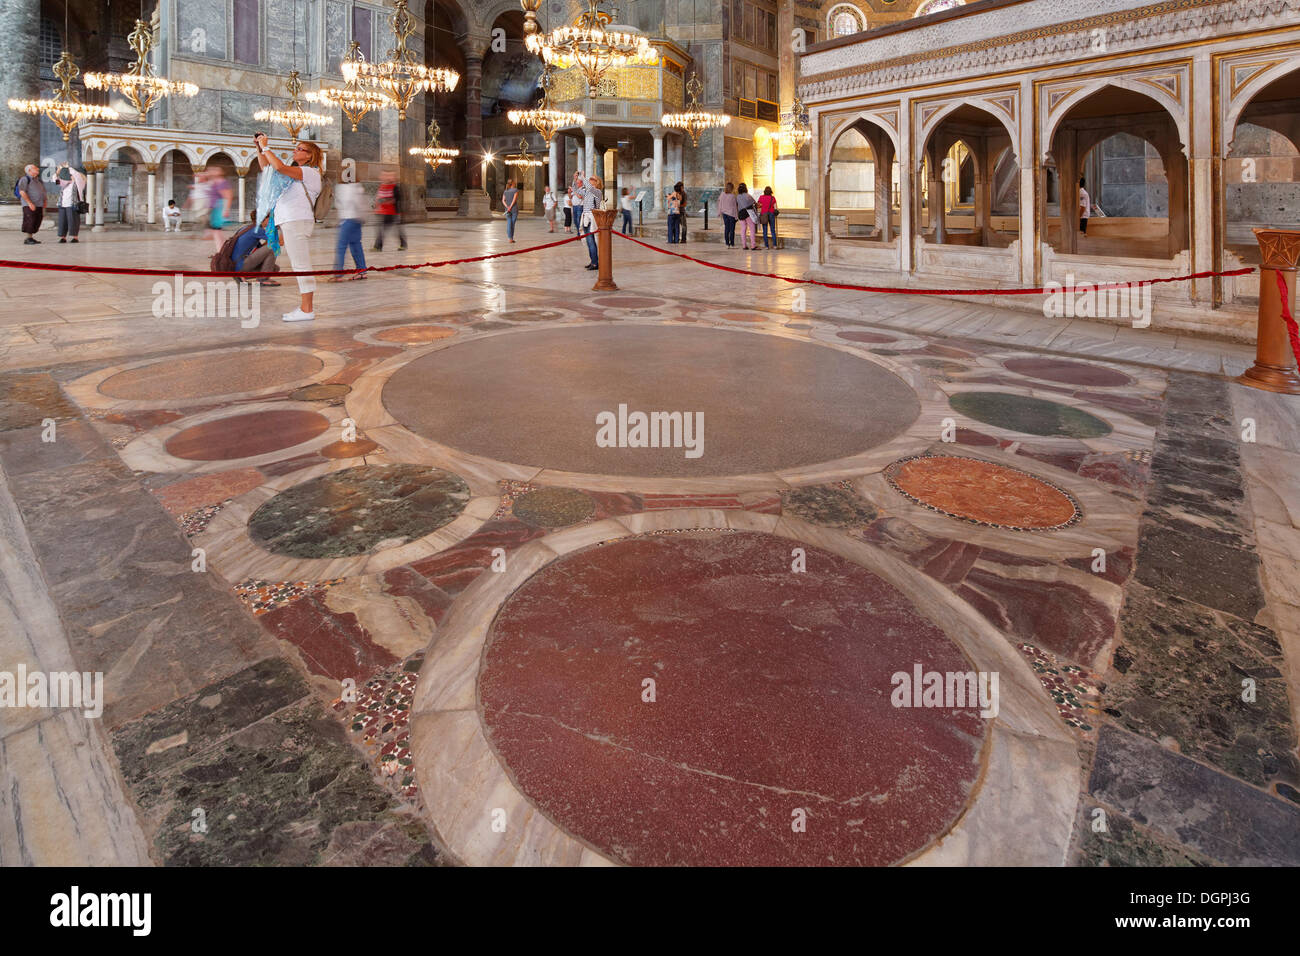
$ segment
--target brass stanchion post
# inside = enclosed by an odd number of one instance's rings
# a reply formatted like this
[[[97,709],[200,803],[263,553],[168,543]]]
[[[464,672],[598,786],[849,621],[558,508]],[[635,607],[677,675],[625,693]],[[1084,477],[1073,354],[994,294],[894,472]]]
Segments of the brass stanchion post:
[[[616,209],[592,210],[593,221],[597,227],[598,277],[592,291],[617,291],[619,287],[614,282],[612,276],[612,224],[617,213]]]
[[[1300,394],[1300,381],[1282,313],[1283,301],[1278,276],[1285,281],[1288,308],[1292,315],[1296,315],[1296,266],[1300,253],[1300,232],[1288,230],[1253,229],[1261,251],[1257,354],[1255,364],[1236,380],[1242,384],[1269,391],[1287,394]]]

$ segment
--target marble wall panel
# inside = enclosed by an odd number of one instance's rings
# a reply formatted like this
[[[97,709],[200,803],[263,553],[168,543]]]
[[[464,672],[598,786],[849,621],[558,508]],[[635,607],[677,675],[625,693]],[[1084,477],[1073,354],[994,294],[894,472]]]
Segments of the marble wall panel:
[[[227,54],[227,7],[225,3],[213,3],[208,0],[176,0],[177,46],[178,50],[188,55],[218,59],[224,59]]]

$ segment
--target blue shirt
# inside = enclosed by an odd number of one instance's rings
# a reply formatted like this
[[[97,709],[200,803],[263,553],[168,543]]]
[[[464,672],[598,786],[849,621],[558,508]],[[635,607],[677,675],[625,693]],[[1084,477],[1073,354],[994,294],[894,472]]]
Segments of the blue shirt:
[[[232,252],[232,258],[234,262],[236,271],[243,271],[245,257],[257,247],[259,243],[267,238],[264,230],[260,225],[247,231],[236,239]]]

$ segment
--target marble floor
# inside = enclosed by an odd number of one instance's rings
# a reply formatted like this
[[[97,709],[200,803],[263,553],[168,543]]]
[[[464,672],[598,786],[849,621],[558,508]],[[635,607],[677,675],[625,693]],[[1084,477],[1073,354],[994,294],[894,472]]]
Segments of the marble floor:
[[[297,298],[292,283],[260,290],[258,317],[160,310],[153,278],[8,271],[0,281],[0,672],[101,672],[104,712],[0,705],[0,864],[54,865],[1300,865],[1300,401],[1235,385],[1253,352],[1240,344],[1038,316],[963,302],[812,288],[719,272],[615,239],[615,292],[592,293],[581,246],[319,286],[315,323],[281,323]],[[37,261],[194,269],[211,250],[197,236],[105,232],[75,247],[31,246]],[[409,249],[373,254],[376,266],[503,252],[555,238],[528,221],[510,248],[501,224],[439,221],[409,227]],[[746,252],[695,242],[700,259],[796,276],[808,267],[799,250]],[[328,263],[335,233],[319,229],[312,249]]]

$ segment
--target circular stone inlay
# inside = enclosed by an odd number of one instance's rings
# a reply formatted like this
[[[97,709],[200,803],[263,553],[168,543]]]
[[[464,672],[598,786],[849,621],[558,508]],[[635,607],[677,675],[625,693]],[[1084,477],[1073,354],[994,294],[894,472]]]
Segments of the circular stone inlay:
[[[1007,359],[1002,363],[1005,368],[1016,373],[1041,380],[1081,386],[1102,387],[1118,387],[1132,384],[1133,378],[1116,370],[1096,365],[1064,360],[1034,357]]]
[[[886,469],[885,476],[891,487],[914,502],[951,517],[979,524],[1012,530],[1035,531],[1060,529],[1074,524],[1081,516],[1081,510],[1073,497],[1055,485],[1022,471],[982,460],[953,456],[920,456],[896,462]]]
[[[320,373],[324,367],[322,360],[310,353],[267,347],[262,349],[163,360],[114,374],[99,385],[99,391],[107,397],[136,401],[154,401],[168,399],[190,399],[263,390],[280,383],[296,382]]]
[[[334,383],[312,384],[295,390],[289,394],[289,399],[295,401],[330,401],[345,397],[352,390],[350,385]]]
[[[274,410],[247,413],[192,426],[181,431],[166,441],[164,447],[167,453],[177,458],[196,461],[221,461],[254,457],[294,446],[313,439],[330,427],[330,421],[319,413],[302,410]]]
[[[407,543],[428,534],[457,518],[470,498],[469,488],[459,476],[434,468],[415,465],[363,465],[317,477],[278,494],[256,510],[247,522],[252,540],[272,553],[302,558],[349,557]]]
[[[591,516],[595,510],[595,502],[591,497],[576,489],[547,487],[528,492],[513,501],[512,510],[514,516],[527,524],[547,528],[559,528],[578,523]]]
[[[870,332],[854,331],[842,331],[837,333],[837,336],[843,339],[856,342],[874,344],[883,344],[897,341],[897,337]]]
[[[380,447],[377,443],[372,440],[360,437],[357,441],[335,441],[324,446],[318,451],[321,456],[332,459],[344,459],[364,456],[372,453]]]
[[[423,344],[439,340],[456,334],[457,330],[443,326],[417,325],[412,325],[385,329],[374,334],[375,339],[383,341],[407,344]]]
[[[884,368],[857,354],[786,338],[688,326],[591,325],[487,337],[450,346],[416,359],[394,373],[383,390],[383,404],[398,421],[420,436],[469,453],[525,466],[591,474],[680,477],[768,472],[845,458],[889,441],[917,419],[921,405],[910,387]],[[686,458],[684,427],[677,447],[598,447],[598,415],[609,412],[617,422],[620,404],[628,413],[686,412],[693,424],[703,414],[702,456]]]
[[[1100,437],[1108,434],[1113,430],[1107,422],[1078,408],[1037,398],[1002,392],[961,392],[949,398],[952,409],[974,420],[1005,429],[1041,436],[1059,436],[1083,439]]]
[[[965,806],[978,775],[986,725],[975,710],[891,706],[894,672],[971,672],[970,661],[892,585],[851,561],[807,546],[807,573],[790,574],[790,540],[759,533],[641,536],[570,554],[546,566],[510,596],[493,621],[478,686],[488,737],[524,793],[556,824],[621,862],[637,865],[880,865],[904,861],[946,833]],[[654,678],[656,702],[643,702],[643,680]],[[807,832],[792,831],[795,810],[806,812]]]
[[[649,309],[664,305],[666,300],[655,298],[627,296],[615,296],[595,300],[590,304],[602,308],[627,309]]]

